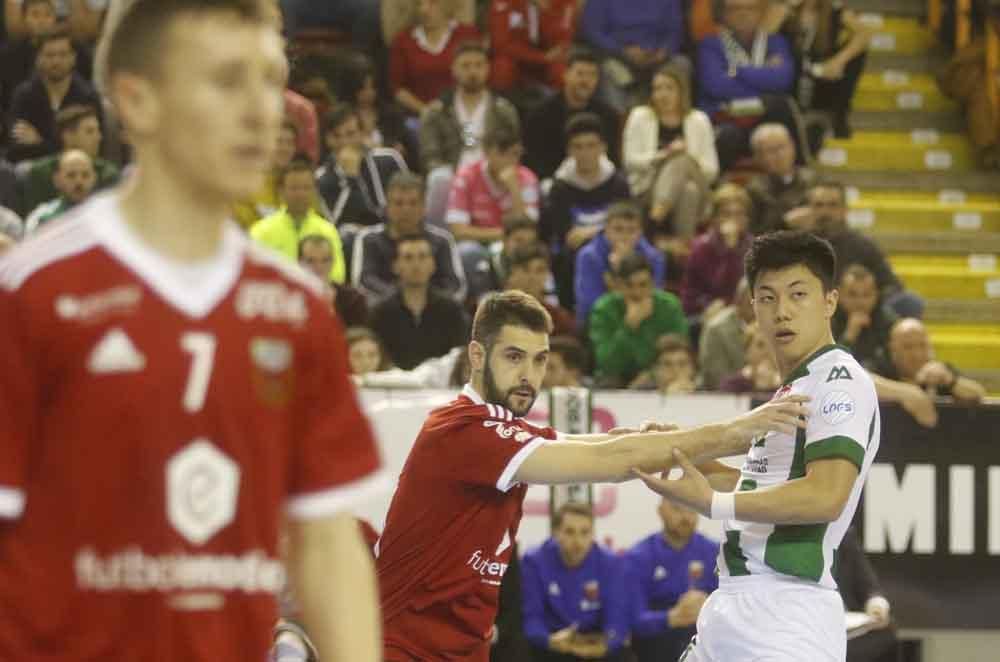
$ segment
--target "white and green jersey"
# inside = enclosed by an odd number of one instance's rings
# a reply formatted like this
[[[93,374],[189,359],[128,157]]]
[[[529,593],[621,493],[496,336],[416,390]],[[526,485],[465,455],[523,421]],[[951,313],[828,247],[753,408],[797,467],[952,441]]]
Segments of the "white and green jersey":
[[[830,523],[800,525],[776,525],[728,520],[724,522],[725,536],[718,559],[720,576],[763,575],[791,576],[813,581],[824,587],[837,588],[832,573],[836,551],[854,515],[867,473],[879,447],[880,420],[877,396],[872,379],[846,349],[836,345],[828,345],[817,351],[798,367],[775,394],[775,398],[791,393],[811,396],[808,425],[793,435],[772,432],[754,441],[743,465],[737,491],[751,491],[804,477],[809,461],[842,457],[855,464],[860,471],[840,518]]]

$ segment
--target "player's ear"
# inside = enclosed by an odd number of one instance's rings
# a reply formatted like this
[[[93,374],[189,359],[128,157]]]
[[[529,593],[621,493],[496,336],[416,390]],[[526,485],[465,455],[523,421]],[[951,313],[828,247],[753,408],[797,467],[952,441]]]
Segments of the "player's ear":
[[[835,288],[831,288],[825,295],[825,311],[827,319],[832,318],[837,308],[839,297],[839,290]]]
[[[470,366],[473,372],[478,372],[484,369],[486,361],[486,350],[484,346],[477,341],[471,341],[468,347]]]
[[[160,122],[161,110],[160,100],[151,83],[147,79],[130,73],[123,72],[115,75],[110,82],[111,97],[125,127],[132,138],[139,137],[155,132]]]

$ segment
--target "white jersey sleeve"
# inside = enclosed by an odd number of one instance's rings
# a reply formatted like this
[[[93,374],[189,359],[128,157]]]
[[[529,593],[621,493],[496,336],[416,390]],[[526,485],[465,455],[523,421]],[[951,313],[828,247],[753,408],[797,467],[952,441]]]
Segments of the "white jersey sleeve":
[[[849,460],[860,470],[864,462],[865,453],[874,431],[875,417],[878,405],[870,377],[851,359],[843,357],[848,360],[830,361],[816,377],[812,391],[812,411],[807,424],[804,457],[805,464],[819,459],[840,458]]]

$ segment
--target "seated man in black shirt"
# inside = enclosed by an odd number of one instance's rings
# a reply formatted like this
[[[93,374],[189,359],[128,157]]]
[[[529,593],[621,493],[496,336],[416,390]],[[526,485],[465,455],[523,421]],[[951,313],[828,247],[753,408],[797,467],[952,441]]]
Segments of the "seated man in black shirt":
[[[454,347],[468,342],[468,325],[464,311],[457,302],[431,289],[430,284],[435,268],[430,242],[424,234],[398,238],[394,270],[398,278],[398,292],[379,304],[373,311],[372,325],[396,367],[409,370],[428,358],[442,356]]]
[[[978,404],[986,396],[986,390],[981,384],[960,374],[955,367],[935,359],[930,337],[926,328],[920,320],[913,318],[904,318],[894,323],[889,338],[889,350],[887,359],[876,364],[875,369],[878,374],[887,379],[915,385],[938,396],[952,396],[956,401],[968,404]]]
[[[34,75],[15,89],[11,104],[10,119],[12,144],[8,156],[13,162],[53,154],[59,149],[55,118],[58,111],[70,105],[82,105],[100,109],[101,101],[93,86],[74,71],[76,53],[68,32],[58,28],[39,38]]]
[[[887,350],[890,331],[897,315],[882,306],[881,299],[874,276],[870,270],[859,264],[850,264],[843,270],[838,289],[840,294],[837,309],[831,322],[832,330],[837,342],[850,349],[851,353],[862,365],[871,366],[883,356]]]

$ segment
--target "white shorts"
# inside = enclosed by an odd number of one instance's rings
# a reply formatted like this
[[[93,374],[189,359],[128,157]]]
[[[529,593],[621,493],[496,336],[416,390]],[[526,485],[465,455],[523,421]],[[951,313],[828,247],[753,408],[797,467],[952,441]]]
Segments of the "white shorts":
[[[679,662],[843,662],[846,658],[846,634],[844,608],[839,592],[791,579],[776,578],[772,576],[720,577],[720,588],[708,598],[698,617],[697,634]]]

